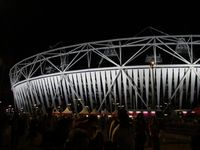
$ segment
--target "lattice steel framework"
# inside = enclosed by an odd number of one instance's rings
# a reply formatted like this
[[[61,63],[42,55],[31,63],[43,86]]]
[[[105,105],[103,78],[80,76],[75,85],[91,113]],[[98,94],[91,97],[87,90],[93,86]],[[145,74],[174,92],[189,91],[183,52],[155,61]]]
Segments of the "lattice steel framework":
[[[57,48],[31,56],[14,65],[11,69],[9,74],[16,107],[19,108],[23,107],[27,111],[32,111],[33,104],[42,104],[44,112],[52,104],[55,108],[59,105],[65,105],[72,104],[74,111],[78,111],[76,99],[82,99],[81,104],[89,106],[90,110],[96,107],[99,111],[105,108],[113,112],[114,104],[118,103],[125,106],[128,109],[154,109],[158,108],[165,103],[171,103],[180,108],[187,108],[199,103],[200,80],[200,45],[200,35],[160,35],[158,36],[150,36],[126,38],[92,42],[63,47]],[[153,61],[153,66],[149,63]]]

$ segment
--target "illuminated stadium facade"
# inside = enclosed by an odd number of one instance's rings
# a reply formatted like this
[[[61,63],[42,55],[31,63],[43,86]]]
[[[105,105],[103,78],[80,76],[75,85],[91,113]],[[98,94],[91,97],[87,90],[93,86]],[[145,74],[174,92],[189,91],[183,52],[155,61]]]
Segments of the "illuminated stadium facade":
[[[41,104],[44,111],[51,106],[55,107],[62,106],[64,107],[70,104],[75,112],[78,112],[78,102],[83,106],[88,106],[91,110],[95,108],[100,111],[105,108],[111,112],[115,110],[117,104],[125,106],[128,110],[149,109],[159,109],[165,104],[171,104],[181,109],[190,108],[195,105],[199,104],[200,78],[200,35],[165,35],[136,37],[92,42],[63,47],[53,49],[35,55],[25,59],[13,66],[10,71],[10,80],[15,101],[15,105],[18,109],[23,108],[31,113],[33,104]]]

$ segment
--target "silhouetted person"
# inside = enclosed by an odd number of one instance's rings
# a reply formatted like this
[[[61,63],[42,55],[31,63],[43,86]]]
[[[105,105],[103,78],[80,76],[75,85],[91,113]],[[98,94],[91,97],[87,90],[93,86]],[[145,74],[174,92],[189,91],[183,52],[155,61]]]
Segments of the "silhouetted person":
[[[135,148],[135,135],[134,130],[132,124],[130,124],[129,119],[128,113],[125,108],[122,108],[118,110],[118,114],[119,124],[115,129],[116,130],[113,136],[113,142],[116,146],[117,150],[134,150]]]
[[[113,136],[115,132],[119,127],[119,119],[117,117],[113,117],[109,119],[108,119],[106,127],[107,129],[107,136],[105,144],[105,150],[115,150],[116,145],[113,144]]]
[[[146,138],[147,127],[146,124],[144,117],[142,113],[141,113],[137,115],[135,125],[135,129],[136,135],[135,140],[136,148],[135,146],[136,150],[144,150],[144,146],[146,141],[147,136]]]
[[[87,133],[84,129],[76,128],[74,129],[69,133],[69,138],[68,136],[67,142],[65,148],[65,150],[89,150],[89,141],[90,141],[89,137]]]
[[[159,123],[156,117],[152,117],[154,118],[151,118],[149,125],[149,129],[150,139],[151,145],[153,149],[154,150],[160,150],[160,141],[159,137],[160,131]]]
[[[17,149],[18,150],[43,150],[41,147],[41,145],[43,140],[43,136],[39,131],[35,131],[31,133],[30,132],[26,139],[25,143],[22,144],[24,145],[19,145]]]

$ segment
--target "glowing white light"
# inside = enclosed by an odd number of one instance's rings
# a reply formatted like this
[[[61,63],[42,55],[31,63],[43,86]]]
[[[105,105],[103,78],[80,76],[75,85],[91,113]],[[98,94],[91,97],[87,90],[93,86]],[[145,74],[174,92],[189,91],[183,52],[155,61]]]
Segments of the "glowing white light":
[[[156,112],[155,111],[151,111],[151,114],[155,114]]]
[[[134,111],[129,111],[130,114],[134,113],[132,112]]]
[[[151,67],[154,67],[155,63],[156,62],[152,61],[150,63]]]
[[[194,111],[190,112],[194,114],[196,112]]]
[[[109,115],[108,114],[108,118],[111,118],[113,116]]]
[[[141,111],[136,111],[136,115],[137,114],[141,113]]]
[[[129,115],[129,118],[133,118],[133,116],[131,115]]]
[[[100,115],[97,115],[98,118],[100,118]]]
[[[187,114],[187,111],[182,111],[183,114]]]
[[[164,114],[164,116],[168,116],[168,114]]]
[[[124,105],[120,105],[122,106],[117,106],[120,108],[124,108]]]
[[[88,117],[88,115],[85,116]]]
[[[148,111],[143,111],[143,114],[148,114]]]

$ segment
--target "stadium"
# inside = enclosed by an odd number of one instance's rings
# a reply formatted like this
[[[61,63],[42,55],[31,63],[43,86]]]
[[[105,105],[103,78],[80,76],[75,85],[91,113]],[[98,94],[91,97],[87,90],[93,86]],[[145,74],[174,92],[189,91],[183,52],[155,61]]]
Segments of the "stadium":
[[[169,104],[178,109],[190,109],[199,104],[200,78],[200,35],[170,35],[162,33],[158,35],[148,36],[136,36],[129,38],[114,39],[101,41],[90,42],[51,49],[22,60],[13,66],[10,70],[10,82],[14,97],[15,106],[18,110],[22,108],[31,113],[34,105],[40,105],[45,113],[49,107],[58,107],[65,108],[70,105],[73,111],[77,113],[84,107],[88,107],[91,112],[94,108],[99,112],[106,109],[110,112],[115,111],[117,106],[123,106],[129,110],[158,110]]]

